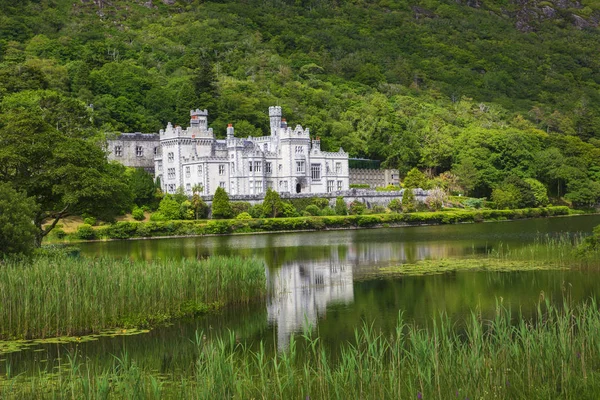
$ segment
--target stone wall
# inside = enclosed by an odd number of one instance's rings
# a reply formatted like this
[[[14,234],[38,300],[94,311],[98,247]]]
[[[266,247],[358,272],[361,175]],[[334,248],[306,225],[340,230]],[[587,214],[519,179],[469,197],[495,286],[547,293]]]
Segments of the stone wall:
[[[405,188],[398,191],[381,192],[373,190],[361,189],[349,189],[351,190],[317,194],[311,193],[302,193],[298,194],[286,193],[280,193],[281,200],[304,198],[328,198],[331,207],[335,206],[336,197],[342,196],[347,203],[357,200],[367,205],[368,209],[376,205],[386,206],[394,199],[401,199]],[[253,205],[262,203],[264,199],[264,194],[258,196],[254,195],[241,195],[229,196],[230,201],[239,201],[248,202]],[[428,191],[421,189],[414,189],[415,199],[423,203],[428,195]],[[202,196],[204,201],[208,204],[212,204],[212,196]]]

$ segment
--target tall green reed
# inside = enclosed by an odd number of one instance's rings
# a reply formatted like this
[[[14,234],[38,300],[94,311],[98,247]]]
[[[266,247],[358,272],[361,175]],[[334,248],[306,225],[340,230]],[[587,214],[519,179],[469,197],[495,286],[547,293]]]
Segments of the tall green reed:
[[[206,260],[157,260],[150,262],[138,262],[121,259],[101,258],[67,258],[44,257],[29,261],[9,261],[0,267],[0,339],[23,338],[40,338],[65,335],[78,335],[98,332],[106,328],[147,326],[173,318],[205,311],[212,307],[246,302],[266,295],[266,280],[263,263],[257,260],[234,257],[212,257]]]
[[[356,329],[353,341],[342,345],[341,354],[335,357],[319,337],[307,333],[293,339],[285,352],[273,353],[262,345],[255,349],[236,341],[234,334],[208,341],[201,332],[197,336],[198,357],[193,371],[177,375],[160,375],[150,370],[140,369],[124,355],[116,359],[113,369],[97,371],[92,363],[88,372],[71,360],[61,382],[55,376],[15,377],[0,382],[0,398],[39,398],[54,397],[100,399],[107,389],[113,398],[187,398],[210,399],[214,398],[267,399],[346,399],[351,398],[374,399],[478,399],[597,398],[600,394],[600,313],[595,301],[573,307],[566,303],[561,307],[556,307],[547,302],[540,303],[535,317],[526,319],[498,303],[494,318],[482,321],[480,314],[474,313],[459,328],[446,315],[439,315],[427,329],[404,323],[401,314],[395,332],[386,336],[369,325]],[[300,353],[300,341],[304,350]]]

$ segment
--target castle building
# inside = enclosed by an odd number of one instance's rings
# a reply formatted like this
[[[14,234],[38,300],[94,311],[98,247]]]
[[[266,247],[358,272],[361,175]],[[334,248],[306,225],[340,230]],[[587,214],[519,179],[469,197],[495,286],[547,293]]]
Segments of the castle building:
[[[190,125],[186,130],[170,123],[159,134],[159,145],[154,159],[155,175],[160,180],[164,193],[174,193],[181,186],[187,194],[192,194],[194,188],[200,188],[200,194],[213,195],[219,186],[231,195],[244,195],[261,196],[269,187],[281,193],[328,193],[349,190],[348,154],[340,148],[338,152],[326,152],[321,150],[319,137],[311,140],[309,130],[297,125],[294,129],[290,128],[282,117],[281,106],[269,107],[270,136],[239,138],[234,136],[234,128],[230,123],[226,132],[226,139],[216,139],[212,129],[207,126],[207,110],[192,110]]]
[[[136,132],[137,133],[122,133],[114,138],[108,140],[108,159],[112,161],[116,161],[128,167],[138,168],[142,168],[151,174],[155,174],[154,167],[155,167],[154,158],[158,154],[159,138],[159,134],[152,134]]]

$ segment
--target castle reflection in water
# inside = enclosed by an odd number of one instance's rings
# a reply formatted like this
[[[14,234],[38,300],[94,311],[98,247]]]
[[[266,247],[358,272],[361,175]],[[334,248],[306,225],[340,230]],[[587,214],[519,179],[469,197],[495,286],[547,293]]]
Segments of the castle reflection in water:
[[[314,259],[288,262],[277,268],[267,269],[267,278],[271,294],[267,307],[269,325],[276,326],[278,349],[287,349],[291,333],[302,332],[306,326],[316,327],[319,319],[325,316],[328,306],[335,304],[349,305],[354,299],[353,279],[360,276],[366,271],[373,271],[373,267],[381,267],[401,264],[429,258],[442,258],[456,255],[456,250],[444,243],[423,245],[416,243],[388,243],[365,246],[359,244],[331,246],[329,251],[318,260]],[[467,252],[463,249],[457,253]]]
[[[333,260],[319,262],[309,261],[285,265],[268,278],[271,285],[272,295],[267,306],[268,318],[269,323],[277,326],[277,343],[279,349],[285,349],[288,345],[291,333],[302,331],[305,326],[315,326],[319,317],[325,314],[328,305],[335,303],[350,304],[354,300],[352,266]]]

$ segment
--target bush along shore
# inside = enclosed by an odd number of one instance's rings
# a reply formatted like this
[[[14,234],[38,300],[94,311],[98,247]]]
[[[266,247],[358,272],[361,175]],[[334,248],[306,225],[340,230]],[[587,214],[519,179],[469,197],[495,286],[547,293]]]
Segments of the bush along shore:
[[[355,330],[355,339],[345,343],[335,352],[316,336],[307,333],[291,339],[287,350],[276,354],[262,344],[254,350],[242,343],[238,343],[234,332],[228,337],[206,341],[200,331],[196,334],[197,355],[193,367],[165,376],[139,366],[124,353],[115,359],[113,367],[105,370],[72,354],[63,371],[55,374],[7,377],[0,385],[0,398],[72,398],[105,399],[110,395],[115,398],[156,399],[194,398],[199,399],[229,398],[246,399],[259,398],[282,399],[512,399],[597,399],[600,392],[600,313],[597,303],[593,301],[571,308],[567,304],[557,308],[546,302],[539,303],[537,314],[530,318],[513,314],[499,302],[492,320],[484,320],[475,311],[458,326],[446,316],[436,317],[425,329],[403,322],[401,313],[394,333],[385,335],[367,326]]]
[[[514,210],[455,210],[431,212],[397,213],[337,216],[322,216],[282,218],[233,219],[213,220],[183,220],[152,222],[119,222],[110,225],[95,227],[84,225],[77,232],[64,238],[70,240],[120,239],[153,237],[227,234],[261,232],[343,229],[438,224],[466,223],[568,215],[570,209],[564,205],[554,207],[518,209]]]
[[[150,327],[172,319],[206,312],[227,305],[244,303],[263,298],[266,294],[266,281],[264,264],[258,260],[235,257],[214,257],[204,260],[157,260],[150,262],[137,262],[121,259],[100,258],[96,259],[46,256],[24,261],[8,260],[0,267],[0,340],[25,339],[80,335],[100,332],[107,329],[135,327]]]

